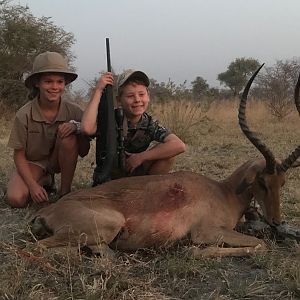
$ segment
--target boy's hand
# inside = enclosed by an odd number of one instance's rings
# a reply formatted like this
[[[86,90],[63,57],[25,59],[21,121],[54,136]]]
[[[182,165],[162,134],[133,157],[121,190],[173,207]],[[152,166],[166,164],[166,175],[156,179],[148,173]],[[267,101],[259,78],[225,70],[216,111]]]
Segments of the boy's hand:
[[[29,187],[29,189],[30,195],[34,203],[40,203],[48,201],[48,195],[45,189],[37,183]]]
[[[58,126],[58,130],[57,133],[58,137],[63,138],[64,138],[74,133],[76,133],[77,128],[75,124],[68,122],[64,123],[63,123]]]
[[[143,156],[143,152],[139,153],[130,153],[126,152],[126,157],[127,155],[125,166],[126,171],[131,173],[139,166],[144,162]]]
[[[98,81],[96,85],[96,89],[101,90],[99,91],[103,91],[107,84],[108,85],[113,85],[114,79],[113,74],[111,72],[107,72],[101,76]]]

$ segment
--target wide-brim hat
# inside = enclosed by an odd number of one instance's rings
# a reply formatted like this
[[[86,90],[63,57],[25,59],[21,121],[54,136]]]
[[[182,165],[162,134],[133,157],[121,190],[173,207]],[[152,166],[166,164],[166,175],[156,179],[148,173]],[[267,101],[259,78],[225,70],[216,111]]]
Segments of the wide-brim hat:
[[[125,71],[120,75],[119,75],[117,83],[117,92],[119,95],[119,89],[127,82],[131,80],[137,80],[143,82],[147,88],[150,84],[150,81],[148,77],[144,72],[130,69]]]
[[[56,52],[51,52],[47,51],[38,55],[35,59],[33,63],[33,68],[32,73],[28,75],[28,76],[25,80],[25,86],[30,89],[30,88],[34,87],[35,83],[36,83],[36,79],[40,74],[45,73],[62,73],[64,76],[66,85],[70,83],[76,79],[78,75],[70,70],[69,71],[67,60],[60,54]]]

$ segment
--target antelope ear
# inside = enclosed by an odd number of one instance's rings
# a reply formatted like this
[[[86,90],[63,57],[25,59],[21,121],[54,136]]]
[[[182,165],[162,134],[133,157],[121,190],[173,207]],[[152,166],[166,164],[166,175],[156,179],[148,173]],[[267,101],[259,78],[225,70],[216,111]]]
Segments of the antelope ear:
[[[242,193],[250,186],[251,186],[252,182],[248,182],[247,179],[248,178],[244,178],[238,185],[235,191],[236,194],[238,195]]]
[[[254,161],[249,167],[244,170],[244,173],[240,181],[237,185],[236,190],[235,189],[236,194],[240,194],[253,184],[258,173],[261,172],[264,167],[264,165],[259,161]]]

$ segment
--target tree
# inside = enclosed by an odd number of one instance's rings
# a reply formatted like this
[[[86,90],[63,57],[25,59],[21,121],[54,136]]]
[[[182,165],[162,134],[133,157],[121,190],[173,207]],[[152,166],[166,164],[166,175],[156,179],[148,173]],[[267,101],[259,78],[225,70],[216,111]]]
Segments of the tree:
[[[191,92],[186,86],[186,81],[182,82],[184,83],[177,84],[169,78],[167,83],[163,82],[159,83],[154,79],[150,79],[150,84],[149,91],[150,89],[151,98],[156,100],[160,102],[163,102],[171,100],[180,100],[184,99],[186,100],[191,99]]]
[[[33,60],[37,54],[47,51],[55,51],[60,53],[68,58],[69,62],[72,62],[74,58],[70,49],[75,41],[73,34],[65,31],[61,28],[53,24],[49,17],[45,17],[37,18],[32,15],[27,6],[15,5],[10,5],[8,0],[0,1],[0,100],[5,103],[14,106],[22,105],[26,100],[26,90],[23,83],[24,76],[31,71]]]
[[[294,58],[286,61],[278,60],[274,66],[265,68],[265,73],[259,76],[257,84],[257,88],[259,92],[260,97],[267,99],[269,108],[271,112],[271,114],[279,119],[283,119],[284,118],[295,109],[294,106],[293,99],[294,89],[297,81],[300,68],[300,60]]]
[[[259,67],[259,63],[256,59],[250,58],[246,58],[242,57],[244,58],[238,58],[234,61],[230,63],[226,72],[220,73],[217,78],[220,82],[222,84],[226,86],[232,91],[234,96],[237,96],[244,87],[250,75]]]
[[[191,82],[192,88],[192,93],[196,100],[207,94],[209,90],[209,85],[206,80],[199,76],[197,76],[194,81]]]

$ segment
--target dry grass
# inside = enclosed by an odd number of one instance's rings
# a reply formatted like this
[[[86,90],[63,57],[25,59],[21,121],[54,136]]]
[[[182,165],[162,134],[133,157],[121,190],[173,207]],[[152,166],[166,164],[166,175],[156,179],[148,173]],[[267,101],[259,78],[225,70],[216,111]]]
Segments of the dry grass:
[[[187,256],[187,245],[180,245],[168,250],[161,249],[157,250],[149,249],[140,250],[134,253],[117,253],[117,258],[113,261],[100,258],[92,258],[81,256],[67,249],[62,253],[57,250],[38,252],[31,244],[26,222],[34,207],[22,210],[11,210],[5,203],[5,197],[0,194],[1,223],[0,228],[0,257],[2,264],[2,271],[0,275],[0,299],[7,299],[295,299],[300,298],[300,247],[291,241],[279,244],[270,242],[272,250],[266,255],[259,254],[249,258],[223,258],[194,260]],[[221,179],[228,175],[239,165],[247,159],[260,156],[257,151],[245,138],[241,133],[237,121],[237,101],[227,101],[220,103],[213,103],[208,110],[193,104],[181,103],[175,107],[171,105],[152,107],[156,117],[163,121],[177,133],[188,141],[188,151],[178,159],[175,169],[186,169],[196,171],[216,179]],[[276,157],[284,157],[299,144],[299,116],[294,112],[283,123],[274,120],[264,105],[258,102],[251,102],[247,111],[247,117],[251,126],[275,153]],[[282,209],[285,219],[291,224],[300,227],[300,193],[298,188],[300,180],[300,170],[295,169],[290,171],[287,182],[282,191]],[[11,150],[5,148],[11,121],[0,119],[0,138],[0,193],[4,188],[13,165]],[[90,186],[95,152],[94,144],[88,157],[79,161],[74,180],[73,190]]]
[[[169,102],[159,103],[151,107],[151,113],[159,118],[162,124],[166,126],[178,135],[184,142],[189,144],[192,143],[195,137],[195,131],[199,128],[202,123],[206,123],[208,120],[206,113],[207,111],[207,106],[198,102],[180,101],[171,101]]]

